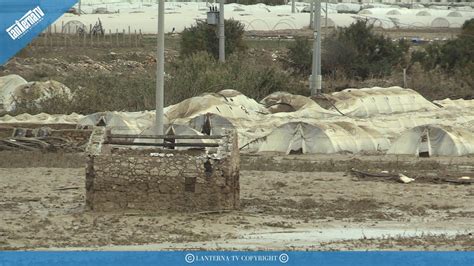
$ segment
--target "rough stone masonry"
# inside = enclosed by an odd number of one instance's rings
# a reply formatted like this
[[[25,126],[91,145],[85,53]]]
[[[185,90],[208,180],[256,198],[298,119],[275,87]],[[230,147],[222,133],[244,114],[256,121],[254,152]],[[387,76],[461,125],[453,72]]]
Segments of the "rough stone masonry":
[[[211,211],[235,209],[239,208],[239,170],[240,160],[236,132],[228,132],[219,142],[219,146],[215,152],[211,153],[207,150],[178,150],[151,148],[120,148],[112,145],[104,144],[107,133],[103,127],[96,127],[91,135],[87,149],[88,159],[86,171],[86,205],[93,211],[107,211],[132,209],[137,210]]]

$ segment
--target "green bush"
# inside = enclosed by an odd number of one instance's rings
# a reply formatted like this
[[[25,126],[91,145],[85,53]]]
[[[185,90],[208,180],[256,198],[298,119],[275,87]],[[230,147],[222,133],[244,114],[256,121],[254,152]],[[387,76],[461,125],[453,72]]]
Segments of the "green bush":
[[[439,67],[451,73],[455,72],[457,70],[461,70],[474,64],[474,18],[465,22],[462,27],[462,31],[458,38],[448,41],[443,44],[436,43],[427,46],[424,51],[419,51],[412,53],[411,58],[412,63],[420,62],[427,71]]]
[[[326,55],[327,59],[336,58],[341,59],[342,54],[345,60],[339,60],[334,63],[335,67],[340,69],[352,76],[364,79],[370,77],[381,77],[390,75],[393,68],[404,63],[405,54],[408,50],[408,44],[403,41],[395,43],[389,38],[372,33],[373,26],[363,21],[358,21],[347,28],[343,29],[335,35],[328,38],[327,44],[332,43],[334,45],[327,45],[328,49]]]
[[[186,57],[199,52],[204,51],[212,55],[217,59],[219,55],[219,43],[218,26],[212,25],[208,25],[206,21],[198,21],[196,24],[189,28],[185,28],[181,34],[181,48],[180,52],[181,56]],[[232,20],[225,20],[225,47],[226,55],[229,55],[235,52],[245,50],[246,46],[243,40],[243,36],[245,31],[245,26],[238,21],[230,19]]]
[[[363,79],[371,77],[381,77],[390,75],[393,68],[401,64],[404,64],[405,54],[408,50],[408,44],[403,41],[395,43],[390,39],[372,32],[373,26],[367,24],[367,22],[359,21],[344,29],[336,33],[327,37],[323,42],[321,60],[322,66],[321,70],[323,75],[331,75],[342,74],[352,78]],[[312,50],[311,43],[308,39],[296,38],[295,43],[288,45],[287,65],[294,73],[308,75],[311,73],[311,66]]]

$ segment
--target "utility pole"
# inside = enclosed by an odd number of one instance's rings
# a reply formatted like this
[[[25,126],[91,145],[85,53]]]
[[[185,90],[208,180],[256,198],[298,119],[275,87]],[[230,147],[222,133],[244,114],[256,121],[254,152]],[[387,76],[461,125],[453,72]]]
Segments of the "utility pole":
[[[292,0],[292,7],[291,12],[294,13],[295,13],[296,10],[295,5],[295,0]]]
[[[321,31],[321,0],[314,0],[316,8],[315,9],[315,16],[313,28],[314,37],[313,46],[312,69],[312,73],[310,81],[310,85],[311,95],[313,96],[321,93],[321,84],[322,80],[321,73]]]
[[[164,131],[163,127],[164,119],[164,64],[164,0],[158,0],[158,25],[157,48],[157,73],[156,96],[156,135],[163,135]]]
[[[325,30],[327,33],[328,22],[327,24],[328,20],[328,1],[330,0],[326,0],[325,5]]]
[[[219,15],[219,61],[223,63],[225,62],[225,26],[224,7],[224,1],[226,0],[220,0]]]

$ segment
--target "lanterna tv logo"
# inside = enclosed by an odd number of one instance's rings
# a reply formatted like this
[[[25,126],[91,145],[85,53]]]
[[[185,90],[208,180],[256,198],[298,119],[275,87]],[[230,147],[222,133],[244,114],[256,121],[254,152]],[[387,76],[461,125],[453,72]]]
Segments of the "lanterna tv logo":
[[[38,5],[37,7],[27,12],[23,17],[18,20],[16,20],[14,24],[8,28],[6,30],[10,37],[14,40],[16,40],[20,38],[33,27],[39,23],[44,17],[45,15],[41,8]]]

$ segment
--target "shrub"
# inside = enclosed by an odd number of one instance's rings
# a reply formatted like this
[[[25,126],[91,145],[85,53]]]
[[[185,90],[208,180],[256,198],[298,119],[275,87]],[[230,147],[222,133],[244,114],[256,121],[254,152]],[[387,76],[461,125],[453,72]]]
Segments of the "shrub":
[[[166,104],[174,104],[187,98],[199,95],[205,92],[217,92],[224,89],[231,89],[239,91],[251,98],[260,99],[276,91],[292,91],[298,93],[304,92],[304,89],[297,84],[289,74],[278,68],[272,63],[271,59],[249,57],[248,55],[236,54],[229,57],[225,65],[218,62],[210,55],[204,52],[200,52],[183,59],[173,64],[169,73],[171,77],[166,80]]]
[[[359,21],[346,28],[327,37],[322,44],[322,56],[321,60],[322,66],[321,70],[323,75],[335,75],[337,71],[349,77],[361,79],[365,79],[371,77],[381,77],[390,75],[393,68],[401,64],[405,64],[405,54],[408,50],[408,44],[403,41],[395,43],[390,39],[372,32],[373,26],[367,24],[367,22]],[[287,66],[292,69],[294,73],[300,74],[309,75],[311,71],[311,62],[312,54],[311,43],[308,39],[296,38],[295,43],[288,45]]]
[[[286,64],[287,67],[292,69],[296,73],[302,75],[311,75],[312,59],[312,43],[308,38],[302,37],[295,37],[295,41],[288,45],[288,50]]]
[[[405,42],[401,41],[396,45],[392,40],[381,35],[374,34],[372,31],[373,26],[363,21],[358,21],[347,28],[343,29],[335,35],[328,38],[328,42],[339,42],[340,48],[329,50],[326,56],[330,57],[336,57],[340,58],[341,52],[345,53],[349,57],[336,65],[347,73],[363,79],[370,77],[380,77],[390,75],[393,67],[404,63],[404,53],[408,51],[408,46]]]
[[[168,105],[177,103],[188,98],[208,92],[217,92],[224,89],[232,89],[237,90],[248,96],[258,100],[273,92],[282,90],[297,93],[306,93],[305,88],[301,86],[287,73],[273,64],[272,57],[251,57],[247,54],[234,54],[229,57],[226,64],[221,64],[212,56],[205,52],[198,52],[169,64],[166,68],[165,85],[165,104]],[[87,114],[103,111],[137,111],[155,109],[155,101],[156,75],[154,69],[148,69],[139,74],[129,72],[117,73],[91,73],[87,71],[81,71],[74,74],[56,78],[71,89],[74,96],[72,102],[58,95],[42,102],[38,105],[26,104],[19,105],[17,113],[27,112],[33,114],[43,112],[52,113],[69,113],[73,112]]]
[[[439,67],[451,73],[465,68],[474,63],[474,18],[465,22],[462,27],[462,31],[458,38],[453,40],[448,41],[444,44],[435,43],[427,46],[424,51],[413,52],[411,58],[412,63],[420,62],[426,70],[434,69]]]
[[[205,51],[215,57],[213,58],[218,58],[219,52],[218,26],[212,25],[208,25],[206,21],[198,21],[196,24],[189,28],[184,29],[181,35],[181,48],[180,52],[181,56],[186,57],[201,51]],[[229,55],[237,51],[241,51],[246,49],[243,37],[245,26],[238,21],[230,19],[231,20],[225,20],[225,47],[226,55]]]

